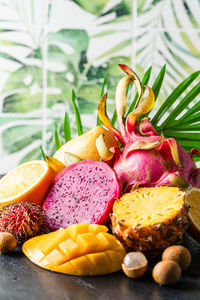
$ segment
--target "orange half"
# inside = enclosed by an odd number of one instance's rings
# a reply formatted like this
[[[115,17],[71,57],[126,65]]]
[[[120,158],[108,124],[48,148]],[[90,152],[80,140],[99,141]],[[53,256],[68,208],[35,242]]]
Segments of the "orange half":
[[[44,197],[51,182],[55,176],[53,170],[49,167],[45,161],[39,160],[37,161],[33,161],[27,162],[17,167],[12,170],[0,180],[0,206],[9,204],[15,202],[32,202],[41,205]]]
[[[188,230],[189,234],[195,239],[200,242],[200,189],[198,188],[192,188],[190,189],[189,189],[186,196],[186,200],[190,207],[188,216],[190,223]]]

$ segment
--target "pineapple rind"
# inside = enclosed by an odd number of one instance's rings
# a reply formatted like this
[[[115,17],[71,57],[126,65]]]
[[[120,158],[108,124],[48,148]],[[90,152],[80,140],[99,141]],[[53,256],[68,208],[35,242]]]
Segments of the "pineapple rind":
[[[182,240],[183,234],[187,228],[188,222],[187,218],[188,208],[185,202],[185,192],[177,188],[167,187],[156,187],[152,188],[143,188],[137,189],[128,194],[123,195],[121,199],[115,202],[113,208],[113,213],[111,217],[113,234],[123,243],[127,251],[142,251],[149,257],[153,257],[157,255],[170,245],[176,244],[180,244]],[[172,203],[172,210],[170,216],[169,210],[166,214],[162,213],[154,222],[153,215],[157,213],[151,210],[156,209],[156,202],[154,197],[154,204],[150,202],[150,210],[148,206],[148,201],[153,201],[152,194],[153,192],[155,197],[157,195],[164,197],[165,192],[165,199],[162,200],[165,205],[165,207],[170,206],[170,202]],[[132,207],[126,206],[127,202],[136,195],[147,194],[147,200],[140,197],[138,199],[144,202],[135,207],[134,206],[134,201],[132,201]],[[145,216],[144,221],[140,217],[140,223],[138,222],[138,217],[134,218],[134,213],[138,213],[137,208],[138,207],[142,208],[141,216]],[[172,201],[171,196],[168,198],[171,200],[168,205],[166,200],[167,196],[172,194],[173,192],[177,200],[176,201]],[[177,205],[175,207],[174,204],[177,201]],[[125,209],[120,209],[124,205]],[[128,218],[126,212],[132,212],[128,213]],[[148,218],[148,214],[152,217]],[[148,198],[150,194],[150,199]]]

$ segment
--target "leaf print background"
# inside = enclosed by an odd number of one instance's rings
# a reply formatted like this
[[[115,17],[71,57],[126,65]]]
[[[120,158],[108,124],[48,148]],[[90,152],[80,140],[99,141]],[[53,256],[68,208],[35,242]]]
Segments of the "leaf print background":
[[[83,0],[0,0],[0,147],[0,174],[4,173],[23,161],[41,158],[40,144],[49,156],[55,152],[54,131],[55,121],[63,143],[64,142],[63,125],[65,111],[69,113],[72,132],[76,136],[76,128],[71,98],[73,88],[77,95],[84,131],[95,125],[96,121],[97,104],[100,96],[101,88],[105,76],[107,78],[109,101],[108,114],[112,114],[114,110],[114,98],[116,83],[123,74],[118,67],[118,63],[130,64],[138,73],[142,77],[147,69],[152,65],[152,81],[163,65],[167,63],[167,71],[157,104],[158,107],[174,87],[190,74],[200,68],[200,2],[196,0],[137,0],[95,0],[91,1]]]

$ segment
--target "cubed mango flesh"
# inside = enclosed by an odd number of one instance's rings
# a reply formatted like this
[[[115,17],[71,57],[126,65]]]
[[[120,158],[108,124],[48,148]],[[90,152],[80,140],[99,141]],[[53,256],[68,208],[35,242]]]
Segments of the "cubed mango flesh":
[[[123,259],[126,253],[124,248],[117,238],[107,232],[108,228],[106,226],[93,224],[81,223],[69,226],[65,229],[61,228],[54,232],[47,234],[34,237],[25,242],[22,247],[24,254],[34,263],[46,269],[57,272],[73,275],[85,276],[100,275],[111,273],[120,270]]]

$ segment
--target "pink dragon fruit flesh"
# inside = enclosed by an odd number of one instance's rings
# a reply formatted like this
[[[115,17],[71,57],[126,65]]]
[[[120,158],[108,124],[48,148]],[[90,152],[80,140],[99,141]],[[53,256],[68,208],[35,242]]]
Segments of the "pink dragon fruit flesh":
[[[64,169],[61,173],[58,174],[52,183],[43,204],[43,208],[47,216],[48,225],[51,230],[56,230],[61,227],[66,227],[72,224],[88,222],[86,223],[107,224],[114,200],[120,196],[120,186],[113,170],[104,162],[85,160],[72,164]]]
[[[132,69],[125,65],[119,66],[128,74],[119,81],[116,92],[116,109],[118,122],[120,131],[113,127],[106,114],[106,103],[107,95],[103,96],[99,103],[98,113],[101,121],[107,128],[113,132],[122,146],[122,150],[119,146],[108,149],[101,134],[96,141],[97,148],[102,159],[108,163],[115,171],[124,191],[129,191],[135,186],[149,186],[169,185],[183,187],[190,185],[200,188],[200,169],[198,169],[192,157],[194,154],[200,156],[200,152],[193,148],[188,154],[174,138],[165,138],[162,134],[160,135],[155,131],[149,119],[144,117],[139,123],[140,116],[147,113],[153,108],[155,99],[152,89],[146,86],[145,87],[149,92],[147,97],[141,102],[143,95],[143,90],[139,79]],[[126,90],[127,86],[132,80],[135,84],[139,95],[137,100],[136,109],[125,118],[126,102]]]

